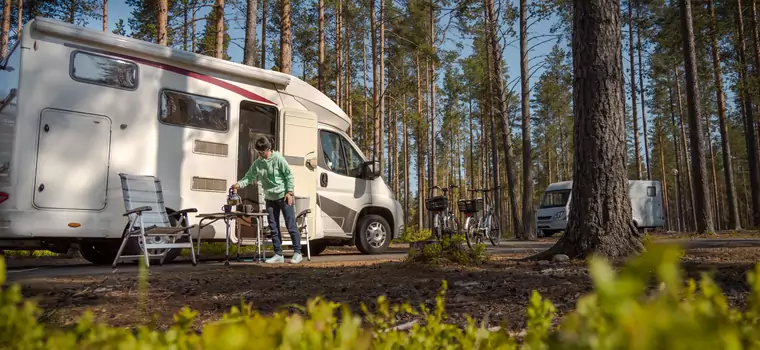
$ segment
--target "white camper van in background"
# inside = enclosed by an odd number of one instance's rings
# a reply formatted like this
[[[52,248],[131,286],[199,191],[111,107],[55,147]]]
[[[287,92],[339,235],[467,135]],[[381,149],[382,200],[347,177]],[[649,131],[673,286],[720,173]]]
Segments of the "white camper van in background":
[[[346,132],[352,121],[330,98],[296,77],[39,17],[26,24],[9,57],[0,66],[0,249],[49,249],[64,253],[72,242],[79,243],[84,257],[94,263],[111,263],[127,223],[118,173],[156,175],[162,182],[165,202],[170,211],[182,208],[197,208],[200,213],[219,212],[231,184],[241,178],[256,156],[250,145],[260,136],[271,137],[294,171],[296,196],[310,197],[311,255],[316,255],[332,244],[355,244],[362,253],[379,254],[403,231],[403,209],[381,177],[375,162],[368,161]],[[203,240],[225,240],[223,221],[201,230]],[[240,190],[241,198],[261,204],[256,185]],[[165,259],[172,260],[180,253],[176,248]]]
[[[628,192],[631,203],[634,224],[640,229],[651,229],[664,227],[665,221],[660,181],[636,180],[628,180]],[[566,229],[571,202],[571,193],[573,181],[565,181],[550,184],[547,188],[536,212],[536,228],[544,237],[548,237]]]

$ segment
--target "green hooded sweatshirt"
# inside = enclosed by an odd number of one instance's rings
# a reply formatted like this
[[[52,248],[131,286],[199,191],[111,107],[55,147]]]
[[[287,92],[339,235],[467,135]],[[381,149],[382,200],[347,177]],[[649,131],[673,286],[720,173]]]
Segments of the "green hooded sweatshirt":
[[[238,188],[244,188],[257,180],[261,181],[264,196],[266,200],[279,200],[285,197],[285,194],[294,190],[294,177],[288,164],[284,157],[278,151],[273,151],[269,159],[259,158],[255,160],[249,169],[241,180],[237,182]]]

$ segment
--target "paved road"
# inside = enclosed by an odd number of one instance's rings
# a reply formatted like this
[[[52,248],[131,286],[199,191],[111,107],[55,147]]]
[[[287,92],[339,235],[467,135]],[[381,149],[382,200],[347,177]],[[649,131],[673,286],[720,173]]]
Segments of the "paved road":
[[[137,273],[137,265],[118,265],[116,270],[108,266],[96,266],[89,264],[80,264],[78,265],[69,265],[23,268],[9,268],[7,272],[9,282],[56,277],[68,277],[106,275],[116,273]],[[760,239],[663,239],[656,242],[661,243],[679,244],[686,249],[732,247],[760,247]],[[363,255],[357,252],[348,252],[344,254],[334,254],[312,257],[311,262],[305,261],[301,264],[308,266],[309,263],[369,261],[378,260],[401,260],[406,254],[406,249],[397,249],[390,249],[387,253],[380,255]],[[504,241],[498,247],[488,246],[488,252],[496,255],[537,253],[552,246],[554,242],[536,242]],[[170,271],[217,269],[223,266],[223,261],[201,261],[195,268],[187,260],[170,263],[163,266],[151,266],[151,270]],[[258,264],[251,262],[237,262],[233,260],[232,264]]]

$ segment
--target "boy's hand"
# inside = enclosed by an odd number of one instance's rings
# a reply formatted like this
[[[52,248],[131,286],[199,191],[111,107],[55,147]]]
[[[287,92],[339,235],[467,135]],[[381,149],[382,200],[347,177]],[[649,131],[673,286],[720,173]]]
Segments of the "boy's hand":
[[[289,206],[292,205],[293,198],[292,194],[288,192],[285,196],[285,200],[286,202]]]

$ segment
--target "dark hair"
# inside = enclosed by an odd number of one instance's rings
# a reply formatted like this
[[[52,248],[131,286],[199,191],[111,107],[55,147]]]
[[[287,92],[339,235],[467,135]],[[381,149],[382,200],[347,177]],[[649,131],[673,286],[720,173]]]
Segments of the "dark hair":
[[[260,137],[256,142],[254,148],[255,146],[256,151],[263,152],[271,149],[272,147],[270,140],[266,137]]]

